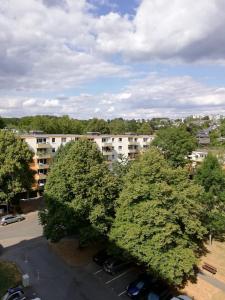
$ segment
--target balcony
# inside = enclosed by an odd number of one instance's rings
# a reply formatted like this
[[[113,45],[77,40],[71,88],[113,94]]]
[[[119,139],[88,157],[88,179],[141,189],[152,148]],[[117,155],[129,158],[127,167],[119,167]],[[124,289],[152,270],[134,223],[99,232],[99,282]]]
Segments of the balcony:
[[[102,150],[103,157],[104,156],[111,156],[113,154],[113,150]]]
[[[102,146],[105,147],[112,147],[112,142],[107,141],[109,142],[106,141],[104,142],[102,142]]]
[[[47,149],[51,148],[51,145],[48,143],[37,143],[36,145],[36,149]]]
[[[139,142],[137,141],[128,140],[128,145],[139,145]]]
[[[35,158],[38,159],[45,159],[52,158],[52,153],[48,152],[40,152],[38,153],[37,151],[36,156]]]
[[[49,167],[49,165],[48,164],[38,163],[38,169],[48,169]]]
[[[138,153],[139,152],[138,148],[136,149],[128,149],[128,153]]]
[[[37,173],[38,180],[42,180],[47,178],[47,174],[45,174],[39,173],[38,175]]]

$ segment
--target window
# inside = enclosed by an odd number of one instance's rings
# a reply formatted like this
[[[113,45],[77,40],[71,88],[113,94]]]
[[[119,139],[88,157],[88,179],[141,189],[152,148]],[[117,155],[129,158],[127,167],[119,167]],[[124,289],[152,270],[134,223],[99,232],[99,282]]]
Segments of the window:
[[[66,142],[66,138],[61,138],[61,142],[64,143]]]
[[[37,138],[36,140],[38,144],[42,143],[46,143],[46,138]]]
[[[102,142],[106,142],[106,138],[102,138]]]
[[[139,140],[136,138],[134,138],[134,141],[137,142]]]
[[[114,142],[114,138],[112,138],[112,142]]]
[[[148,138],[143,138],[143,142],[147,142],[148,140]]]
[[[122,146],[118,146],[118,149],[121,150],[122,150]]]
[[[55,143],[55,138],[52,138],[52,143]]]
[[[52,148],[52,153],[55,153],[56,152],[55,148]]]
[[[118,142],[122,142],[122,138],[117,139],[120,141]]]

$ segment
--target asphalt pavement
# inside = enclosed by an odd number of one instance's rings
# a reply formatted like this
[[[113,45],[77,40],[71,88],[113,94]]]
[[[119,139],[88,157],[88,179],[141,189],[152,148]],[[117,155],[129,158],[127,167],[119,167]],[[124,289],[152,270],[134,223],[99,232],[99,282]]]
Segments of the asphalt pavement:
[[[81,300],[117,300],[124,295],[126,285],[137,275],[132,268],[113,276],[107,274],[98,266],[93,263],[80,267],[70,267],[50,249],[48,242],[42,235],[42,228],[38,221],[37,213],[31,213],[26,216],[26,220],[21,222],[8,225],[0,228],[0,242],[5,248],[0,258],[12,261],[17,263],[23,274],[29,274],[32,290],[43,300],[66,300],[70,299]]]

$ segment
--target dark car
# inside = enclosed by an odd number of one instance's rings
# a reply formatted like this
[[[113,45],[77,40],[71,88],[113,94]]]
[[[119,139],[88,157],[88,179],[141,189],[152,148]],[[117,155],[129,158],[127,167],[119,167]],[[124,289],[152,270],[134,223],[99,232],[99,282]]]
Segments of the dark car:
[[[136,299],[148,289],[151,285],[152,284],[156,281],[153,277],[149,275],[144,273],[145,274],[142,274],[134,281],[129,284],[127,288],[127,295],[132,298],[135,299]]]
[[[103,265],[103,269],[108,273],[112,274],[112,275],[123,270],[127,268],[132,264],[129,262],[114,258],[110,258],[106,260]]]
[[[93,257],[93,261],[99,265],[102,266],[106,260],[108,260],[111,256],[108,254],[106,249],[102,249],[104,250],[101,250],[94,255]]]
[[[2,298],[2,300],[25,300],[27,299],[24,294],[23,289],[20,287],[14,287],[16,288],[11,288],[7,290],[7,292]]]
[[[146,292],[144,296],[144,297],[140,298],[143,300],[170,300],[172,296],[170,289],[170,287],[163,281],[155,281],[149,288]]]

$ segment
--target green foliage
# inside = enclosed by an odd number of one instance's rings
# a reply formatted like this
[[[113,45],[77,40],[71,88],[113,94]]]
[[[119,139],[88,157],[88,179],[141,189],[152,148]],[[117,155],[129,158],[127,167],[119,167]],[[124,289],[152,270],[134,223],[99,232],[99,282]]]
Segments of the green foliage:
[[[169,127],[171,128],[162,129],[158,131],[157,136],[154,140],[152,144],[162,150],[162,152],[167,160],[169,161],[171,165],[176,167],[180,166],[184,166],[187,162],[187,161],[186,157],[195,149],[197,145],[197,141],[196,140],[187,130],[182,127],[174,128],[176,127]]]
[[[150,124],[149,122],[142,122],[142,123],[137,131],[138,134],[145,134],[150,135],[148,134],[152,135],[154,133],[153,129]]]
[[[52,167],[48,177],[45,189],[45,195],[47,207],[41,214],[41,220],[44,227],[44,232],[47,238],[57,240],[68,234],[79,234],[83,242],[91,240],[97,236],[106,235],[111,225],[114,214],[114,202],[118,194],[118,189],[116,177],[111,174],[106,163],[103,161],[103,157],[95,143],[84,139],[76,142],[72,142],[60,152]]]
[[[6,124],[5,124],[4,120],[0,117],[0,129],[4,128]]]
[[[202,247],[203,240],[206,230],[201,222],[203,211],[201,204],[203,193],[203,189],[189,180],[187,172],[181,168],[174,169],[170,167],[168,163],[156,148],[153,147],[145,153],[136,161],[132,164],[125,178],[124,187],[117,202],[116,217],[110,233],[110,240],[118,247],[122,249],[126,256],[128,254],[135,258],[140,264],[145,264],[150,271],[174,284],[180,284],[189,276],[195,274],[193,269],[197,261],[197,253]]]
[[[79,120],[71,118],[67,115],[60,117],[44,115],[38,115],[36,116],[30,116],[19,118],[6,118],[2,119],[4,123],[4,127],[11,129],[15,129],[19,130],[23,132],[36,131],[42,131],[49,134],[85,134],[88,132],[99,132],[102,134],[124,134],[130,132],[140,134],[152,134],[153,130],[151,125],[151,121],[141,120],[125,120],[121,118],[118,118],[111,120],[106,121],[102,119],[95,118],[87,120]],[[160,121],[154,121],[153,124],[160,123]],[[0,127],[1,127],[1,118],[0,120]]]
[[[196,182],[200,184],[204,187],[205,191],[204,203],[205,207],[205,216],[204,220],[207,227],[210,233],[216,237],[221,238],[225,232],[225,172],[222,168],[217,158],[209,153],[207,157],[204,160],[201,166],[197,169],[197,173],[195,177]]]
[[[28,146],[25,142],[18,138],[12,133],[7,131],[0,131],[0,202],[9,202],[19,193],[30,189],[33,182],[33,174],[28,165],[32,162],[33,153],[29,150]]]
[[[101,119],[94,118],[90,120],[89,121],[87,125],[86,131],[89,132],[98,132],[102,134],[108,134],[109,132],[109,128],[108,124],[105,120]]]
[[[132,163],[132,161],[128,161],[130,160],[125,156],[123,156],[118,160],[114,161],[112,165],[112,171],[115,176],[116,176],[118,184],[118,189],[121,191],[123,187],[125,175],[126,175]]]
[[[21,274],[19,270],[15,264],[10,262],[4,261],[0,261],[0,297],[3,297],[8,289],[10,288],[18,285],[21,284],[22,278]]]

